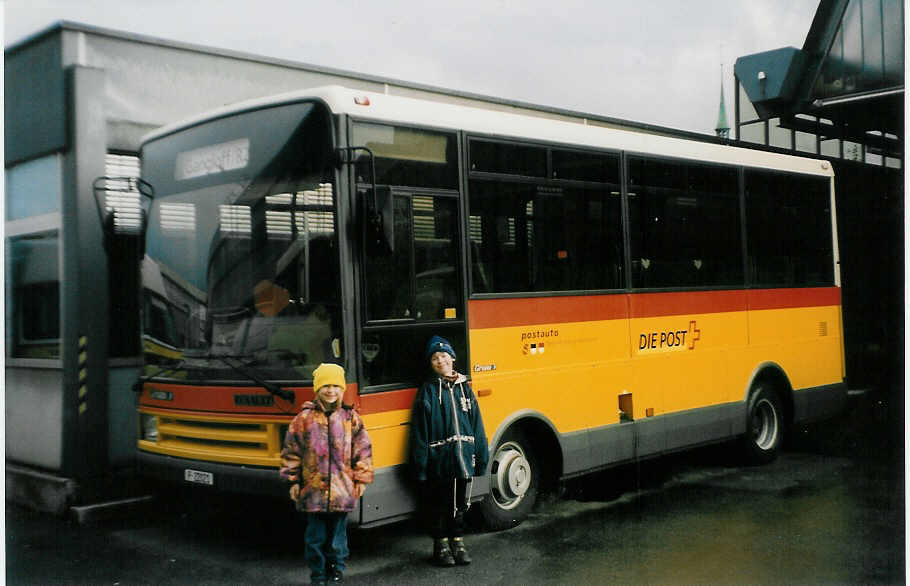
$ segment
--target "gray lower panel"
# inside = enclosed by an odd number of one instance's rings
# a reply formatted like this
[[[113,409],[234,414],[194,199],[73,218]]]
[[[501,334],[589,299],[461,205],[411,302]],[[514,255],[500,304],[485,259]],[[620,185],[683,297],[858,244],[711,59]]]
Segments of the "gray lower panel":
[[[634,421],[631,425],[634,425],[634,434],[633,449],[639,457],[663,452],[666,448],[666,441],[667,421],[665,417],[652,417]],[[618,424],[621,426],[630,424]]]
[[[591,458],[578,468],[582,471],[595,467],[601,467],[618,462],[629,461],[634,458],[636,441],[638,432],[634,423],[624,423],[591,429],[588,435],[591,447]],[[659,433],[654,425],[648,430],[651,434]]]
[[[589,459],[575,463],[575,470],[565,470],[567,475],[582,471],[630,461],[637,457],[641,458],[726,439],[744,431],[744,403],[730,403],[722,405],[692,410],[591,429],[588,434],[591,449]],[[741,419],[742,425],[735,425]]]
[[[373,483],[368,486],[361,500],[361,512],[360,523],[364,525],[379,524],[383,522],[390,522],[409,515],[415,511],[417,507],[416,483],[409,472],[409,468],[406,464],[377,470],[375,474]],[[472,502],[482,499],[489,491],[489,476],[474,477],[472,489]]]
[[[590,468],[591,445],[588,431],[579,431],[561,435],[560,441],[563,457],[563,474],[570,475]]]
[[[726,404],[678,412],[665,416],[667,434],[666,451],[675,451],[683,448],[722,440],[733,437],[734,419],[744,419],[744,405],[739,402]]]
[[[414,511],[417,505],[416,490],[416,481],[412,480],[406,464],[377,470],[375,474],[373,483],[368,486],[361,500],[361,524],[375,523],[382,520],[400,518]]]
[[[845,407],[847,399],[847,386],[843,383],[798,390],[793,392],[794,410],[794,422],[804,422],[829,418],[837,414]]]

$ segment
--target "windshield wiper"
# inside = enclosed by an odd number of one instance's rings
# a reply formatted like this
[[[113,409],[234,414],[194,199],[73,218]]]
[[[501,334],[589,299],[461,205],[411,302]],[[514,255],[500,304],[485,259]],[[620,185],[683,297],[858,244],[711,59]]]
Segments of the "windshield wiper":
[[[137,381],[131,387],[134,392],[141,392],[144,383],[153,381],[163,376],[181,369],[186,362],[185,360],[181,360],[174,365],[150,375],[138,377]]]
[[[246,365],[241,366],[233,363],[227,359],[236,357],[223,355],[209,354],[206,358],[216,359],[255,383],[263,388],[268,392],[273,395],[286,400],[290,402],[294,401],[295,396],[293,391],[287,390],[264,380],[254,371],[250,370]]]

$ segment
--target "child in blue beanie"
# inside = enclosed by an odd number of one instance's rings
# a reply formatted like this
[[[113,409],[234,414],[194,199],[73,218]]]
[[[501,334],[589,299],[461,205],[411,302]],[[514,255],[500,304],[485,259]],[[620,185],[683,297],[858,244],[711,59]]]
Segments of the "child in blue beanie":
[[[489,457],[489,452],[479,405],[467,378],[454,370],[455,352],[448,340],[434,335],[427,345],[425,355],[432,370],[430,377],[421,386],[415,399],[412,418],[411,457],[434,542],[433,562],[440,566],[467,565],[471,560],[464,543],[464,515],[469,505],[471,479],[485,473]]]

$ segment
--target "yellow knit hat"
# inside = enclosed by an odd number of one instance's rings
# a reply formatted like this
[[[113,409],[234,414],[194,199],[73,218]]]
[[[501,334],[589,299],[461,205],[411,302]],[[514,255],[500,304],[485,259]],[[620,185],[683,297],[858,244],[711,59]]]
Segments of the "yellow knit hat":
[[[315,392],[324,386],[329,385],[335,385],[344,389],[346,385],[345,380],[345,373],[343,368],[337,364],[329,363],[321,363],[313,372],[314,385],[313,386]]]

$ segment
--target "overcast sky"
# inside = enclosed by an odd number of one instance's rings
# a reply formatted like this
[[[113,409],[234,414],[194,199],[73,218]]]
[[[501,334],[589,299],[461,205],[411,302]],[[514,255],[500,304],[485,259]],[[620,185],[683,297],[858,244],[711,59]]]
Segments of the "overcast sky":
[[[722,63],[729,124],[733,125],[733,63],[740,56],[787,46],[802,47],[819,0],[530,0],[516,3],[503,0],[464,1],[256,0],[5,0],[4,45],[8,47],[61,19],[217,48],[222,48],[441,87],[712,134],[717,119]]]

